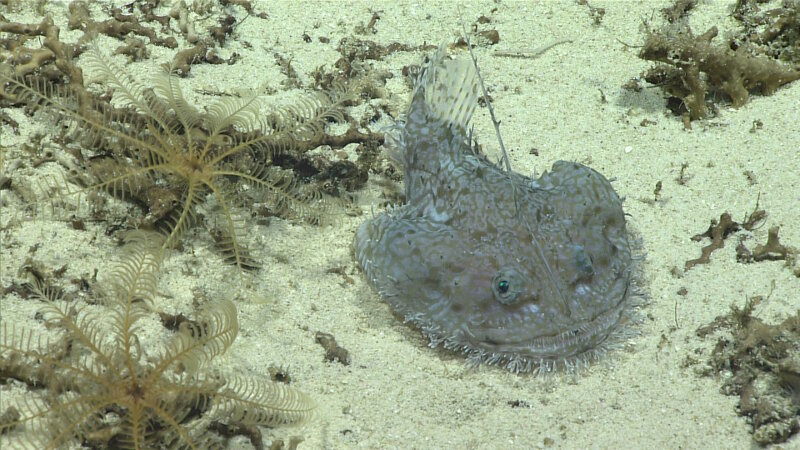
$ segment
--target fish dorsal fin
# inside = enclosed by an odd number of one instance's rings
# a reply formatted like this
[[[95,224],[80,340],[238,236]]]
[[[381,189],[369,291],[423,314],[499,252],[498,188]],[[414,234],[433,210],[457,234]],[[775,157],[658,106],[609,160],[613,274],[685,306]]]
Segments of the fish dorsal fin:
[[[424,97],[427,113],[430,118],[455,126],[466,132],[469,123],[475,110],[479,96],[479,88],[477,75],[474,66],[471,61],[461,60],[452,60],[447,57],[446,47],[442,44],[426,66],[417,83],[416,90],[424,89]]]

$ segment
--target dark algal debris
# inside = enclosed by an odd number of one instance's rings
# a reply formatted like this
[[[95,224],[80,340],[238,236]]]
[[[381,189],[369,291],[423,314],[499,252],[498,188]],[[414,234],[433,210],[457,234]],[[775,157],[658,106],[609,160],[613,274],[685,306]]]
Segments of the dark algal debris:
[[[648,28],[644,44],[639,54],[641,59],[659,63],[644,74],[643,78],[652,84],[661,86],[670,96],[681,100],[675,113],[686,113],[691,120],[706,118],[710,115],[708,98],[719,93],[731,101],[733,107],[739,107],[745,104],[754,91],[768,96],[779,87],[800,78],[800,15],[800,0],[785,0],[782,7],[761,12],[755,0],[739,0],[734,10],[734,16],[742,25],[742,29],[734,31],[728,40],[712,42],[718,35],[717,27],[713,26],[700,35],[695,35],[686,23],[686,16],[695,4],[691,1],[677,1],[675,6],[662,11],[668,24],[660,30]]]
[[[721,389],[722,394],[739,396],[738,413],[748,418],[755,443],[763,446],[785,442],[800,431],[800,311],[777,324],[768,324],[753,315],[754,310],[764,299],[759,295],[748,299],[742,309],[734,305],[727,315],[719,316],[711,323],[697,330],[698,336],[705,337],[726,329],[730,333],[721,333],[709,361],[715,374],[727,374]]]

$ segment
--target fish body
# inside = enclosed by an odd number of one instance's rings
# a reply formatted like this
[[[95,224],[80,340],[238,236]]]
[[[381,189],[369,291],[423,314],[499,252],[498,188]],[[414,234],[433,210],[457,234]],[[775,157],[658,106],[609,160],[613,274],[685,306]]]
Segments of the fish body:
[[[417,79],[406,118],[390,141],[392,156],[402,165],[405,176],[406,203],[368,220],[357,229],[353,251],[369,283],[390,306],[429,337],[432,345],[466,353],[469,363],[499,364],[514,372],[547,372],[588,362],[603,352],[622,333],[630,315],[634,263],[621,201],[608,180],[593,169],[573,162],[558,161],[537,179],[504,170],[478,152],[467,129],[477,102],[479,89],[476,71],[471,61],[449,60],[440,48]]]

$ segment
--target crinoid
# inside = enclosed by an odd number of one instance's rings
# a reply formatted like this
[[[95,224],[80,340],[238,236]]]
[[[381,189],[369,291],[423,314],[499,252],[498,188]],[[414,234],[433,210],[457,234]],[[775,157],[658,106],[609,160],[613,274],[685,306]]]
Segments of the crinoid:
[[[262,112],[262,103],[256,98],[223,98],[204,110],[199,110],[187,102],[175,76],[165,71],[152,77],[152,87],[147,86],[116,66],[96,49],[86,52],[84,67],[113,91],[112,103],[73,87],[59,86],[31,77],[22,79],[0,72],[0,89],[7,99],[56,114],[57,123],[66,129],[62,142],[78,142],[81,148],[75,152],[84,167],[64,179],[49,180],[44,187],[47,196],[61,200],[66,197],[83,198],[100,191],[142,206],[145,214],[134,227],[160,229],[165,235],[164,248],[176,249],[182,235],[199,220],[197,209],[202,204],[207,222],[221,223],[220,231],[211,234],[223,254],[241,270],[258,266],[249,255],[243,233],[245,216],[242,207],[247,197],[254,203],[268,205],[274,214],[303,218],[316,223],[340,200],[323,194],[320,189],[298,182],[291,171],[272,164],[273,156],[320,136],[326,122],[342,118],[341,106],[349,97],[340,91],[301,98],[290,106],[267,113]]]
[[[314,404],[309,397],[287,386],[208,369],[211,360],[227,351],[236,338],[238,328],[236,308],[231,301],[220,301],[203,308],[194,320],[183,321],[177,332],[159,353],[146,350],[139,340],[143,329],[141,320],[152,306],[163,253],[160,242],[134,231],[129,242],[130,250],[120,265],[110,273],[105,284],[110,294],[102,299],[105,307],[94,312],[62,300],[56,288],[34,283],[29,289],[44,305],[42,313],[48,327],[61,333],[60,339],[43,340],[4,321],[0,327],[0,379],[6,382],[11,379],[24,380],[32,389],[19,401],[9,401],[9,395],[0,396],[0,435],[9,448],[61,449],[76,441],[91,448],[220,448],[223,440],[209,429],[223,424],[234,428],[299,423],[310,416]]]

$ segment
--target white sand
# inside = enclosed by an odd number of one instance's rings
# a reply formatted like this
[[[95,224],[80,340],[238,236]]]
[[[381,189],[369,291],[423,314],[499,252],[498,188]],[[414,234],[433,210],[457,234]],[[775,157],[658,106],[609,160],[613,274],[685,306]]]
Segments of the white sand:
[[[543,380],[494,368],[466,369],[460,356],[429,347],[419,331],[403,324],[365,283],[349,253],[353,232],[367,215],[318,229],[274,220],[271,226],[253,226],[251,236],[265,267],[256,277],[260,284],[239,294],[240,334],[224,363],[237,371],[266,378],[269,365],[287,367],[295,387],[312,395],[319,402],[315,419],[304,426],[269,430],[265,439],[303,436],[302,449],[396,448],[413,449],[466,448],[748,448],[752,441],[747,422],[736,414],[737,398],[721,395],[719,379],[694,375],[703,365],[683,367],[688,356],[705,362],[717,338],[699,339],[694,332],[749,296],[768,294],[774,279],[775,291],[756,313],[771,323],[797,311],[800,282],[781,262],[736,263],[734,236],[704,264],[677,278],[670,272],[699,255],[702,244],[689,240],[727,210],[737,221],[753,210],[758,196],[769,217],[746,244],[765,243],[768,227],[779,224],[782,242],[800,247],[800,82],[788,86],[769,97],[755,96],[740,110],[725,108],[712,120],[694,122],[692,132],[666,110],[660,89],[649,87],[637,94],[620,87],[649,66],[631,46],[643,42],[642,17],[660,24],[659,10],[669,2],[595,1],[591,5],[606,8],[601,25],[594,25],[587,8],[572,1],[467,4],[463,14],[469,25],[482,15],[489,16],[502,41],[476,50],[515,170],[524,173],[547,170],[556,159],[579,161],[614,179],[633,229],[642,235],[648,255],[643,276],[650,298],[640,336],[579,376]],[[372,16],[368,4],[285,2],[277,6],[258,5],[270,19],[248,18],[219,52],[224,59],[236,52],[243,58],[233,66],[197,64],[183,84],[192,102],[210,104],[200,90],[234,92],[244,87],[282,90],[273,52],[289,57],[304,82],[318,65],[331,66],[339,57],[336,45]],[[119,248],[103,232],[105,223],[89,224],[87,231],[73,231],[67,222],[29,222],[2,233],[2,286],[7,286],[16,275],[34,242],[45,240],[32,257],[53,269],[68,263],[65,280],[99,269],[101,278]],[[177,253],[167,262],[160,286],[163,309],[190,313],[194,291],[214,300],[240,288],[202,227],[184,237],[189,252]],[[455,3],[386,3],[371,7],[380,13],[376,34],[357,37],[381,43],[434,44],[453,41],[460,31]],[[400,69],[423,60],[423,52],[398,52],[370,65],[391,72],[386,100],[393,111],[404,111],[409,94]],[[733,1],[701,2],[690,23],[699,34],[715,23],[723,33],[735,25],[728,12]],[[313,341],[316,331],[331,332],[352,357],[351,366],[323,362],[323,349]],[[32,316],[36,306],[11,294],[2,300],[3,319],[39,329]],[[42,128],[13,110],[24,134],[15,137],[4,126],[1,140],[13,161],[33,130]],[[476,134],[494,159],[499,152],[485,107],[475,113]],[[171,58],[174,51],[152,46],[152,57],[127,69],[144,75]],[[563,39],[572,39],[531,60],[495,56],[494,51],[530,50]],[[64,40],[75,40],[81,32],[66,32],[65,5],[51,3]],[[152,319],[145,342],[162,342],[169,334]],[[366,215],[381,189],[371,183],[360,201]],[[12,176],[23,177],[59,169],[51,163],[32,171],[27,164]],[[355,284],[326,270],[343,265]],[[688,163],[686,185],[675,182],[682,163]],[[659,203],[650,203],[657,180],[664,183]],[[39,17],[8,14],[9,19],[38,23]],[[217,22],[214,15],[197,23],[201,30]],[[113,50],[120,43],[105,37],[102,44]],[[782,448],[800,448],[798,436]],[[756,119],[764,124],[760,131],[749,132]],[[752,171],[755,183],[749,183],[744,171]],[[289,102],[298,91],[279,96]],[[13,196],[6,190],[4,199],[14,204]],[[510,407],[517,400],[530,407]]]

